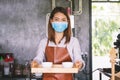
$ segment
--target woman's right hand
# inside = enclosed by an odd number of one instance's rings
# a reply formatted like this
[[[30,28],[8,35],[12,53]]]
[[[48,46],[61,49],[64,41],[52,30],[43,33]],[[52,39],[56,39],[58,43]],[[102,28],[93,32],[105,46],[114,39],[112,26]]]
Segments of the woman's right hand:
[[[31,67],[39,67],[39,63],[36,61],[32,61],[31,63]]]

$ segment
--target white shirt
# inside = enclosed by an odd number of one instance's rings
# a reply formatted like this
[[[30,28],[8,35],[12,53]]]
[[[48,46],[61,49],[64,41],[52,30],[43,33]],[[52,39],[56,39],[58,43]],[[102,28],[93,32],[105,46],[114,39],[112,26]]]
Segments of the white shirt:
[[[67,49],[69,53],[73,63],[77,61],[81,61],[83,64],[83,66],[81,70],[84,68],[85,64],[81,56],[81,51],[78,39],[74,37],[71,37],[70,42],[67,44],[63,44],[65,43],[65,39],[64,37],[58,45],[57,46],[54,42],[50,41],[49,40],[48,46],[57,47],[66,47],[67,45]],[[44,59],[45,61],[45,49],[47,44],[47,40],[49,39],[45,38],[41,40],[37,51],[37,56],[33,59],[39,63],[43,62]]]

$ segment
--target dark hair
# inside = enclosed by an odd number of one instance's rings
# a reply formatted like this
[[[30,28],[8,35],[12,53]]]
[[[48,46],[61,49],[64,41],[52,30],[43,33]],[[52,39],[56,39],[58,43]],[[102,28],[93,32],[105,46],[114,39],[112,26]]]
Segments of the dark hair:
[[[55,7],[51,13],[50,16],[48,24],[48,38],[49,40],[54,42],[55,44],[55,32],[53,28],[52,27],[50,20],[53,19],[54,15],[59,12],[64,14],[67,18],[68,24],[68,28],[64,31],[64,35],[63,35],[66,39],[65,43],[68,43],[70,41],[71,33],[71,28],[70,19],[68,14],[65,8],[61,7]]]

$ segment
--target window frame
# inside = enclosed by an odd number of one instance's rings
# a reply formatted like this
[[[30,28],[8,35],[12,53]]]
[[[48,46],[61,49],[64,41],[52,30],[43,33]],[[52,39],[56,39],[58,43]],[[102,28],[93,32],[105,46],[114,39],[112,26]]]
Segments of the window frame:
[[[119,2],[120,2],[120,0],[118,1],[108,0],[104,1],[104,0],[99,1],[91,0],[91,2],[116,2],[114,3]]]

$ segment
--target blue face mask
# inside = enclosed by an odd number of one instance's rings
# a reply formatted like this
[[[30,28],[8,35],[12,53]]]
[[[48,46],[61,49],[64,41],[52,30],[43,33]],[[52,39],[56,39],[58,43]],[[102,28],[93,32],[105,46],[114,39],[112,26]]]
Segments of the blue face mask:
[[[55,31],[58,32],[62,32],[66,30],[68,26],[68,23],[66,22],[52,22],[52,26]]]

